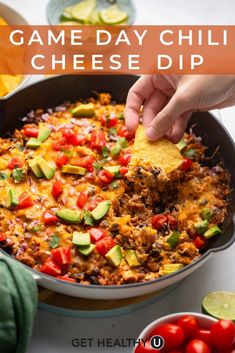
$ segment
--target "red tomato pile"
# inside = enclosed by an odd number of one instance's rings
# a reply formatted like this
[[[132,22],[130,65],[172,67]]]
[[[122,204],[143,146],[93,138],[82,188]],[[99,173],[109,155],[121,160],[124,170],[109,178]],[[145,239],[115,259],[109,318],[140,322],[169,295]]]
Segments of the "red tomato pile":
[[[186,315],[180,318],[176,323],[165,323],[159,326],[155,327],[149,335],[149,339],[144,345],[143,341],[140,346],[136,347],[135,353],[152,353],[156,352],[169,353],[235,353],[235,326],[233,322],[228,320],[220,320],[211,325],[210,329],[201,328],[198,321],[194,316]],[[151,338],[154,336],[161,336],[164,340],[165,343],[162,349],[158,350],[151,347]]]

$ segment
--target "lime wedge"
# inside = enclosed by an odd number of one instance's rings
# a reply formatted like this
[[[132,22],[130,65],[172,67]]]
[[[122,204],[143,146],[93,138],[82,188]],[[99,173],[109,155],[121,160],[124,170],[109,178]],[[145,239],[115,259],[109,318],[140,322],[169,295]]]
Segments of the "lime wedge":
[[[70,13],[74,19],[78,20],[79,21],[85,22],[89,21],[89,18],[93,10],[96,8],[97,2],[96,0],[85,0],[71,7],[70,9]]]
[[[59,23],[59,25],[72,26],[78,26],[82,25],[82,24],[76,21],[63,21]]]
[[[94,10],[94,12],[93,10],[89,18],[89,22],[93,25],[101,24],[101,20],[99,15],[99,11],[98,10]]]
[[[118,6],[117,5],[113,5],[109,7],[100,11],[100,17],[103,22],[108,25],[111,25],[118,24],[127,20],[128,16],[129,15],[125,12],[120,10]]]
[[[70,13],[72,7],[70,6],[65,8],[64,8],[63,12],[61,16],[61,20],[63,21],[70,20],[72,19],[71,11]]]
[[[202,312],[206,314],[214,317],[218,319],[226,319],[235,321],[235,292],[217,291],[208,293],[203,299],[202,302]]]

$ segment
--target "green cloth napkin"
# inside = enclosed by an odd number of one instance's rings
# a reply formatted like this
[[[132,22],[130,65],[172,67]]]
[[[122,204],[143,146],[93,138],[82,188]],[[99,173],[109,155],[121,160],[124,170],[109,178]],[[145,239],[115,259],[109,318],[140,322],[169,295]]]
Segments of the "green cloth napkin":
[[[37,288],[36,283],[29,271],[26,270],[23,265],[6,256],[0,255],[0,353],[24,353],[31,337],[34,317],[37,306]]]

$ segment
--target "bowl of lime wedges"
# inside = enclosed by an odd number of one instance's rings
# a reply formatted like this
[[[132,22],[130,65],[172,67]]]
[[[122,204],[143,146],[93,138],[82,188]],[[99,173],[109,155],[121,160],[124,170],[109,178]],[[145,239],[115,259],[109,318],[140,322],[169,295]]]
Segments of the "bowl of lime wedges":
[[[131,0],[51,0],[48,5],[47,10],[47,14],[48,20],[51,25],[69,25],[73,26],[78,25],[107,25],[111,26],[120,25],[130,25],[134,23],[135,17],[135,8]]]

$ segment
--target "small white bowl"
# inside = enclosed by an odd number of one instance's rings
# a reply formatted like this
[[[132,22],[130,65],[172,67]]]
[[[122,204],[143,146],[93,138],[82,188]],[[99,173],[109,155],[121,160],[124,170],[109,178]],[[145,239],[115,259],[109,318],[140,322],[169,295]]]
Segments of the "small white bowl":
[[[171,314],[157,319],[149,324],[140,334],[138,338],[139,339],[144,339],[151,338],[150,335],[154,328],[161,325],[165,323],[176,323],[178,319],[185,315],[189,315],[195,317],[197,320],[200,327],[204,329],[209,329],[213,323],[217,322],[218,320],[207,315],[201,314],[202,313],[188,312],[181,312],[179,313]],[[133,352],[134,353],[135,352],[135,348],[134,347]]]

